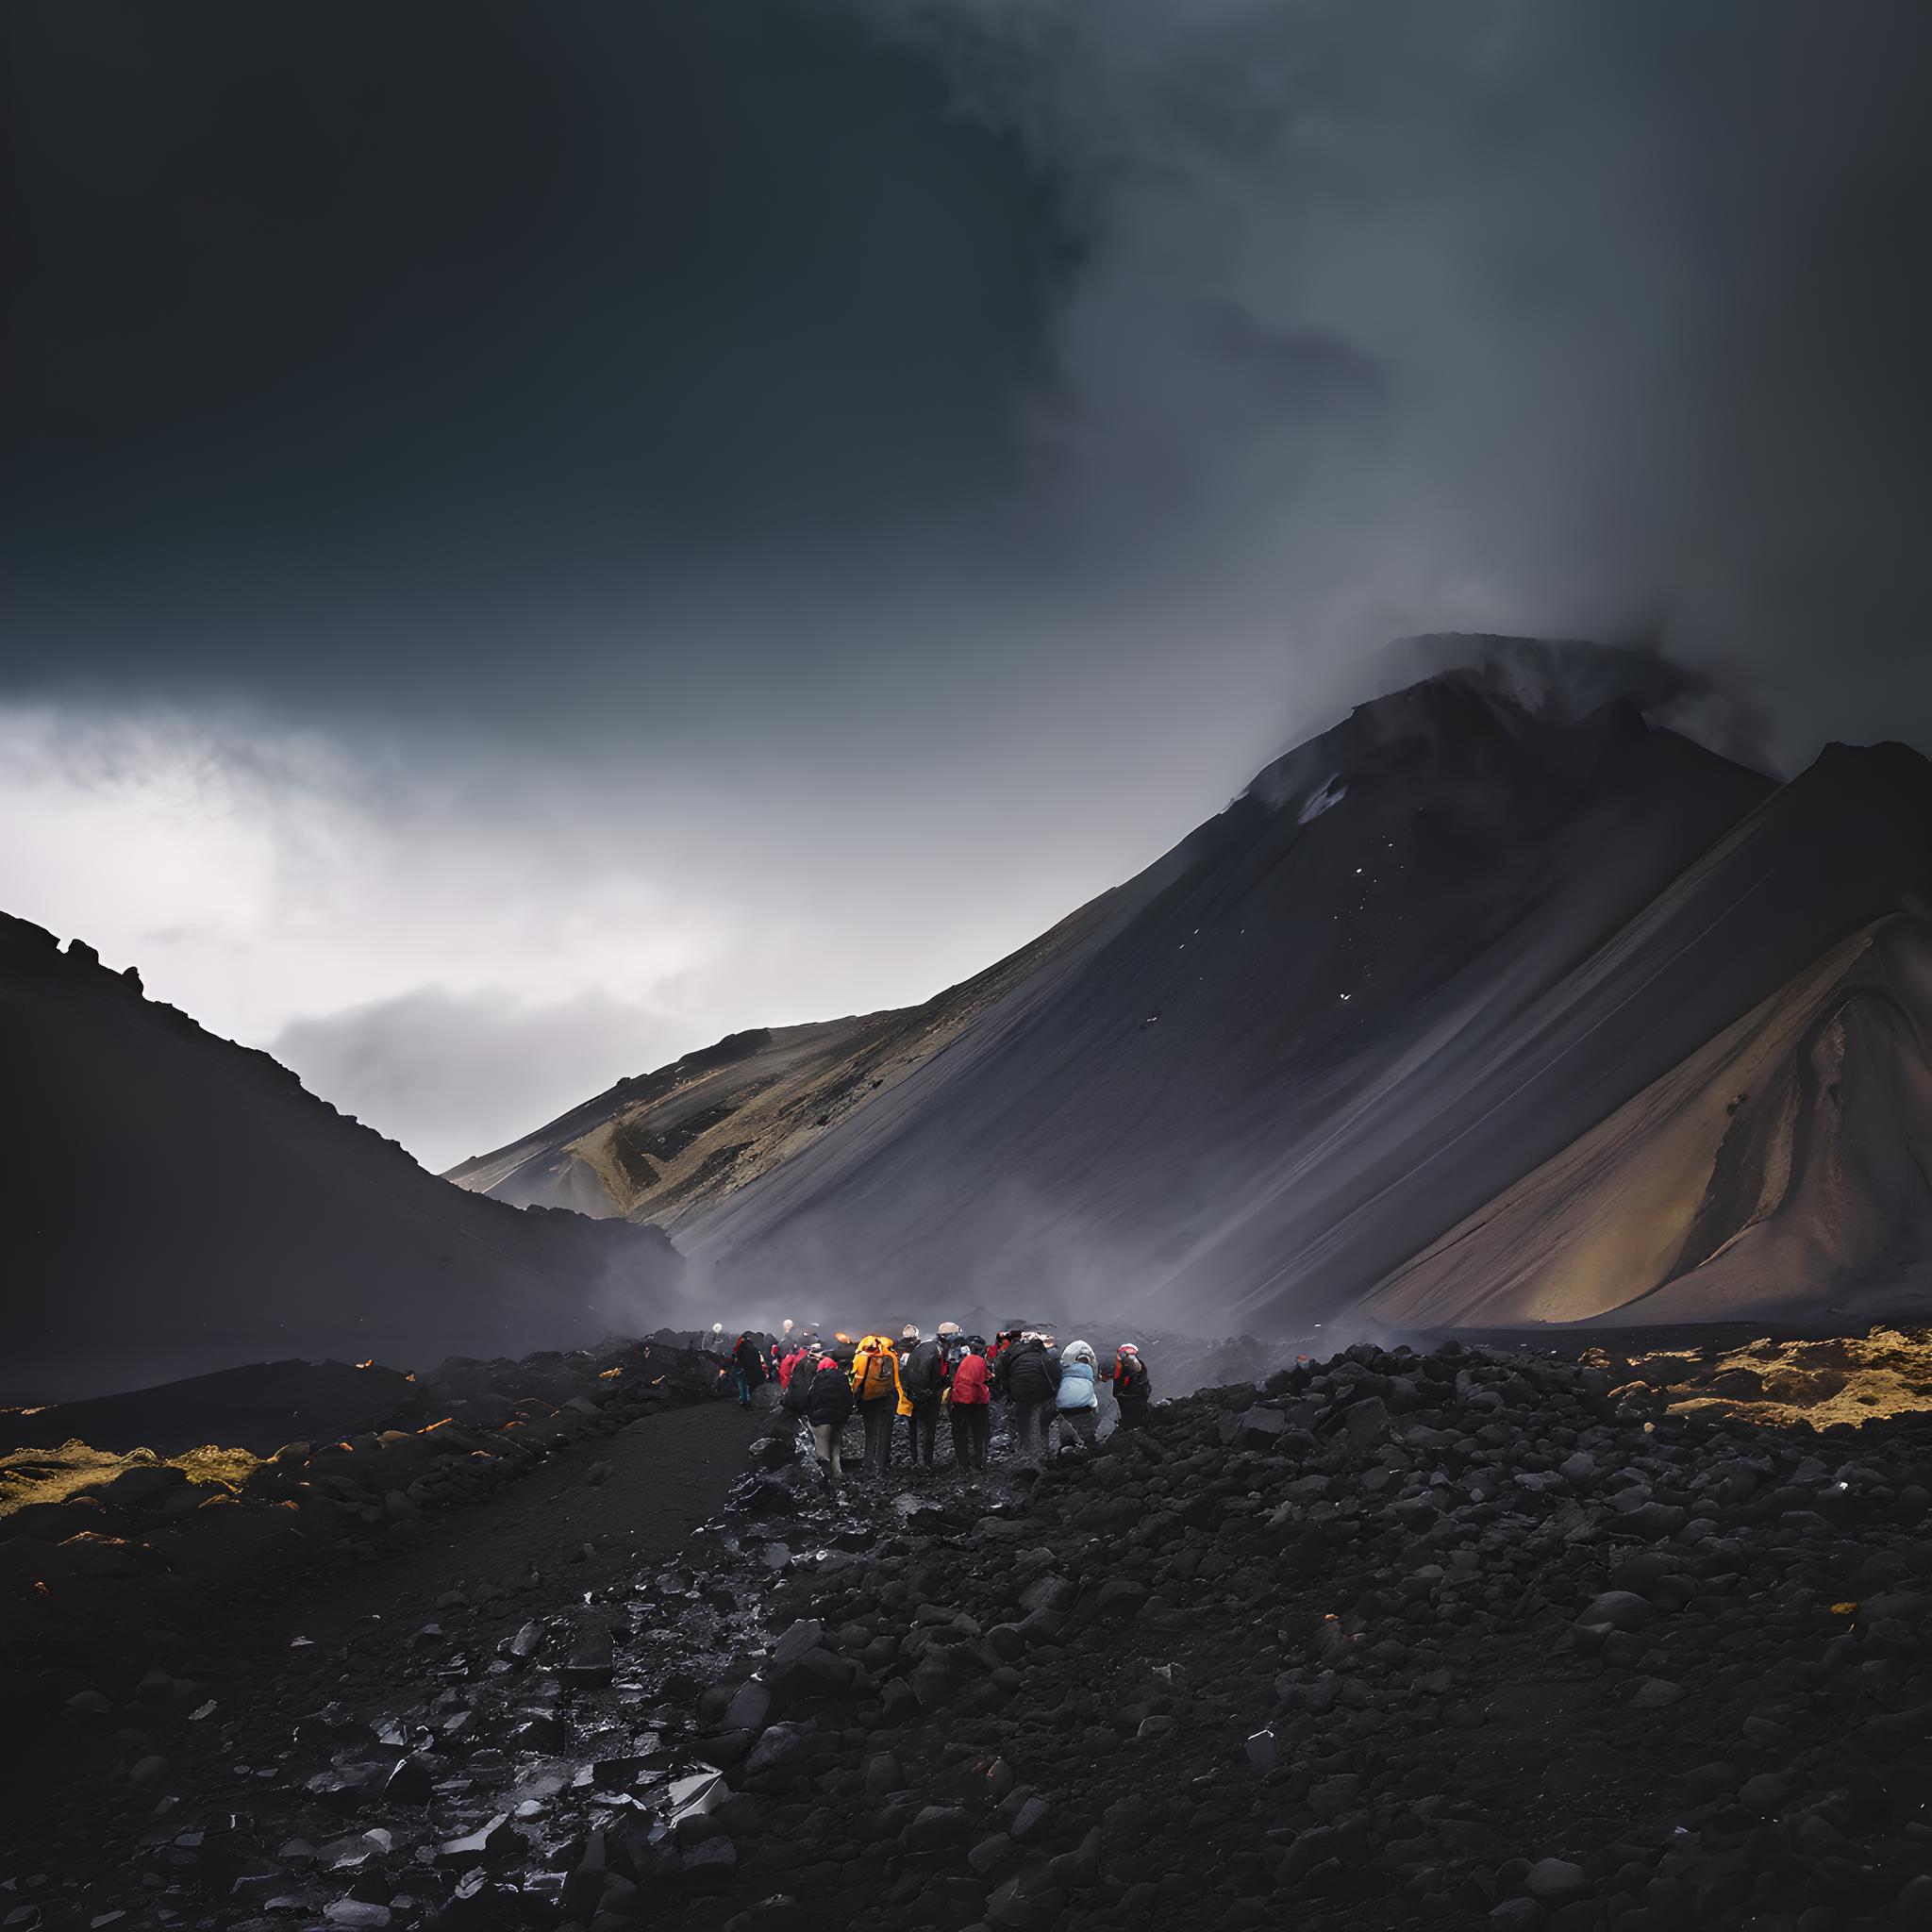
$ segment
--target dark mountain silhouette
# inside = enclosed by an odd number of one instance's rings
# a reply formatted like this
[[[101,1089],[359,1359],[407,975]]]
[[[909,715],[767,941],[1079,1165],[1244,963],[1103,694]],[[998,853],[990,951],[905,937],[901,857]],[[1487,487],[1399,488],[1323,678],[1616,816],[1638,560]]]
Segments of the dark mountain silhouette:
[[[212,1037],[173,1008],[144,1000],[137,976],[105,969],[92,948],[0,915],[0,1039],[5,1041],[4,1145],[8,1251],[0,1401],[44,1403],[276,1356],[433,1362],[454,1353],[500,1355],[591,1341],[615,1326],[655,1327],[675,1300],[680,1260],[661,1231],[556,1212],[526,1212],[461,1191],[425,1172],[400,1147],[328,1108],[269,1057]]]
[[[1912,1296],[1912,1264],[1932,1250],[1932,1204],[1916,1150],[1932,1136],[1919,908],[1932,870],[1932,766],[1905,747],[1834,748],[1783,786],[1657,724],[1672,697],[1669,666],[1507,639],[1431,642],[1480,659],[1371,703],[1268,768],[1242,795],[1156,864],[989,974],[919,1009],[734,1041],[621,1090],[458,1177],[520,1196],[535,1174],[609,1213],[632,1208],[608,1176],[612,1138],[647,1154],[701,1121],[707,1154],[675,1169],[679,1244],[724,1283],[786,1303],[840,1291],[917,1307],[1037,1299],[1266,1332],[1365,1315],[1393,1324],[1740,1317]]]

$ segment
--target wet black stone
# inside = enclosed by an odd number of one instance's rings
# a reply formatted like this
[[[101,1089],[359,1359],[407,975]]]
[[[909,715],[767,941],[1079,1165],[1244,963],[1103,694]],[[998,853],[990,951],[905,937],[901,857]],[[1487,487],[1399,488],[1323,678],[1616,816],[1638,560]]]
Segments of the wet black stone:
[[[400,1759],[391,1770],[383,1787],[383,1796],[387,1802],[412,1807],[428,1804],[433,1794],[433,1774],[430,1766],[419,1757],[412,1756]]]

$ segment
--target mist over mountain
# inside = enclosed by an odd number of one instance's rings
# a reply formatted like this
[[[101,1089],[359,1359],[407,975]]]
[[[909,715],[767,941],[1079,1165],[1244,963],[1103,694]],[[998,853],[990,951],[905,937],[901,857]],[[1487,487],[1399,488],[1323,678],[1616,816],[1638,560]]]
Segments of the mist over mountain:
[[[1842,1291],[1884,1289],[1923,1251],[1923,1230],[1893,1211],[1903,1181],[1855,1150],[1906,1140],[1923,1076],[1912,919],[1932,878],[1932,769],[1904,748],[1835,749],[1783,786],[1653,722],[1700,694],[1657,660],[1566,651],[1512,639],[1418,644],[1467,660],[1357,711],[1271,765],[1218,818],[1034,946],[924,1008],[743,1037],[622,1085],[514,1147],[454,1172],[508,1198],[564,1202],[607,1214],[670,1210],[680,1244],[721,1289],[779,1307],[838,1289],[921,1305],[995,1300],[1158,1311],[1166,1320],[1289,1331],[1366,1311],[1394,1325],[1587,1319],[1636,1307],[1665,1281],[1690,1316],[1816,1313]],[[1674,1235],[1647,1204],[1634,1224],[1657,1252],[1576,1265],[1575,1144],[1659,1081],[1713,1111],[1718,1085],[1740,1087],[1717,1131],[1675,1143]],[[1790,1058],[1796,1029],[1852,1022],[1862,1072],[1849,1084],[1765,1068],[1774,1092],[1749,1105],[1738,1048],[1712,1044],[1765,1003],[1791,1009],[1757,1051]],[[1486,1273],[1488,1205],[1560,1156],[1573,1165],[1541,1220],[1512,1215],[1501,1274]],[[1644,1158],[1649,1137],[1625,1128],[1584,1177],[1610,1191]],[[1740,1265],[1774,1239],[1807,1261]],[[1467,1266],[1439,1255],[1398,1271],[1441,1237]],[[1830,1143],[1792,1164],[1791,1138]]]

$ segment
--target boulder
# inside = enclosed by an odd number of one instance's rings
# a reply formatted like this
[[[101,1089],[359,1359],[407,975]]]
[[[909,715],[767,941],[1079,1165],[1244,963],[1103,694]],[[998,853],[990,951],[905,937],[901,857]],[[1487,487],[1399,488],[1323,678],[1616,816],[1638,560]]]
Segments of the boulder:
[[[614,1638],[608,1625],[593,1618],[585,1624],[559,1674],[566,1683],[579,1688],[609,1684],[614,1674],[615,1662]]]
[[[1270,1450],[1277,1445],[1288,1427],[1288,1418],[1280,1408],[1257,1405],[1230,1419],[1225,1432],[1227,1440],[1241,1447],[1253,1450]]]
[[[1530,1896],[1549,1907],[1581,1896],[1590,1888],[1587,1874],[1581,1866],[1555,1857],[1545,1857],[1531,1865],[1524,1879],[1525,1889]]]
[[[433,1794],[433,1774],[427,1762],[419,1757],[412,1756],[397,1760],[383,1786],[383,1796],[388,1803],[411,1807],[428,1805]]]
[[[1625,1631],[1637,1629],[1654,1620],[1655,1612],[1645,1598],[1631,1591],[1619,1590],[1604,1592],[1592,1600],[1576,1620],[1579,1624],[1590,1626],[1607,1625],[1613,1629]]]
[[[939,1852],[963,1842],[972,1836],[974,1823],[972,1813],[961,1807],[926,1806],[919,1811],[906,1829],[905,1840],[908,1850],[914,1853]]]

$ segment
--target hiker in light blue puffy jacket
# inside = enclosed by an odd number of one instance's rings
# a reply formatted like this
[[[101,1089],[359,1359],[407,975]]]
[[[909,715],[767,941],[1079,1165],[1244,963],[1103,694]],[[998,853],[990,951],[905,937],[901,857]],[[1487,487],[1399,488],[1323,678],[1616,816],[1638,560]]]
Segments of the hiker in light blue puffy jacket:
[[[1071,1446],[1088,1447],[1095,1442],[1099,1409],[1097,1359],[1091,1347],[1081,1340],[1069,1344],[1060,1357],[1060,1379],[1056,1397],[1056,1420],[1058,1429],[1058,1446],[1063,1451]]]

